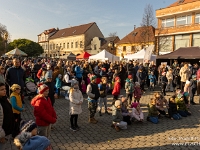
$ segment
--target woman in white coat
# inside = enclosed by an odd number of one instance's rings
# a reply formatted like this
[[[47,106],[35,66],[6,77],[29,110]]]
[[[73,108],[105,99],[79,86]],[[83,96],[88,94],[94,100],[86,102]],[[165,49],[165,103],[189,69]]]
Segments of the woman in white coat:
[[[69,93],[69,97],[70,103],[69,105],[70,109],[69,107],[70,121],[71,125],[70,129],[73,131],[75,131],[79,130],[79,127],[77,123],[78,117],[78,115],[82,113],[82,109],[81,106],[83,102],[83,97],[82,93],[79,89],[79,85],[78,81],[74,80],[72,80],[71,84],[71,88]]]

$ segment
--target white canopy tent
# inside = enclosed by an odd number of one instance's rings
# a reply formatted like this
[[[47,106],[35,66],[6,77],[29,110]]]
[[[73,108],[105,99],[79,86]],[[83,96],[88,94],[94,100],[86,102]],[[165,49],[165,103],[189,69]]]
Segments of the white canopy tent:
[[[123,57],[129,60],[133,60],[131,59],[138,60],[143,60],[145,55],[145,49],[143,49],[138,52],[130,55],[126,55]],[[156,55],[151,55],[150,61],[156,61]]]
[[[120,61],[120,57],[118,57],[110,53],[105,50],[102,50],[101,52],[95,55],[93,55],[89,57],[89,61],[92,60],[103,60],[101,61],[109,60],[110,62],[119,61]]]

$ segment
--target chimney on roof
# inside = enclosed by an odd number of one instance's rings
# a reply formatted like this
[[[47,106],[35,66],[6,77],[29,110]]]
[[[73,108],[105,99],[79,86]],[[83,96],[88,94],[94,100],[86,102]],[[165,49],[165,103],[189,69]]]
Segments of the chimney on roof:
[[[134,31],[136,29],[136,25],[134,25]]]
[[[58,31],[59,30],[58,26],[56,30]]]

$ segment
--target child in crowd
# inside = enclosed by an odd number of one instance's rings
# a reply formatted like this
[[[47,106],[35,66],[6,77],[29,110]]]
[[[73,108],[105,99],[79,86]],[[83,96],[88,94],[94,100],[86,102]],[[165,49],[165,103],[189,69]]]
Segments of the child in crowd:
[[[150,86],[150,91],[153,90],[154,92],[156,80],[156,75],[155,77],[153,70],[150,75],[149,73]]]
[[[15,137],[14,142],[14,143],[19,150],[51,150],[50,142],[46,137],[42,136],[38,136],[37,133],[37,126],[35,122],[31,120],[29,121],[23,125],[21,129],[21,133],[17,136]]]
[[[83,79],[81,83],[82,93],[85,94],[86,94],[86,90],[87,88],[84,80]]]
[[[131,117],[136,119],[138,121],[143,122],[144,118],[144,115],[140,106],[140,103],[136,102],[134,102],[134,104],[133,102],[131,106],[132,110]]]
[[[55,85],[57,93],[56,91],[57,95],[58,93],[58,99],[60,95],[60,90],[62,86],[62,75],[60,73],[56,79],[56,81]]]
[[[140,83],[139,82],[135,82],[134,95],[134,102],[138,101],[137,102],[139,103],[142,93],[142,91],[140,87]]]
[[[115,78],[114,88],[112,92],[113,98],[113,103],[111,104],[114,104],[117,99],[118,101],[118,97],[120,94],[121,86],[120,79],[118,76],[116,77]]]
[[[69,108],[70,119],[71,125],[70,129],[73,131],[75,131],[79,130],[79,127],[77,123],[78,117],[79,114],[82,113],[82,109],[81,106],[83,102],[83,96],[80,90],[79,91],[79,86],[78,81],[74,80],[71,83],[71,88],[69,94],[70,105],[69,106],[70,110]]]
[[[149,121],[155,124],[157,124],[159,120],[158,119],[159,113],[156,107],[156,99],[155,98],[151,98],[151,99],[148,105],[147,104],[148,110],[148,114],[147,121]]]
[[[166,91],[166,86],[168,82],[167,78],[166,77],[166,72],[163,72],[161,78],[161,90],[163,95],[166,96],[166,92],[165,89]]]
[[[195,105],[196,103],[194,101],[194,96],[197,90],[197,84],[196,75],[192,75],[192,79],[190,81],[189,95],[190,97],[190,104]]]
[[[21,116],[21,112],[23,112],[25,110],[23,106],[21,97],[20,93],[21,91],[21,87],[17,84],[13,84],[11,87],[12,92],[10,96],[10,99],[13,111],[15,123],[14,122],[14,127],[12,135],[13,138],[17,135],[19,134],[20,126]]]
[[[184,88],[184,92],[188,92],[189,94],[190,88],[190,81],[186,80],[186,82]]]
[[[165,111],[164,104],[168,110],[168,103],[166,99],[159,93],[158,92],[154,94],[154,97],[156,101],[156,107],[159,112],[159,114],[163,115],[167,117],[167,115]]]
[[[176,101],[178,109],[178,113],[183,117],[186,117],[191,115],[191,112],[189,112],[186,105],[184,100],[184,96],[181,94],[179,94],[178,96],[177,94]]]
[[[127,77],[125,84],[126,97],[128,100],[128,105],[131,106],[133,93],[134,91],[134,86],[133,79],[132,75],[128,75],[128,79]]]
[[[188,110],[190,106],[189,97],[189,93],[188,92],[184,92],[183,94],[184,100],[187,108]]]
[[[131,125],[131,116],[130,118],[131,114],[130,112],[129,114],[129,110],[127,108],[128,104],[127,103],[127,98],[126,97],[122,97],[121,100],[122,104],[121,108],[123,119],[123,121],[127,122],[128,125]]]
[[[122,105],[120,100],[116,100],[113,106],[112,107],[112,120],[113,122],[111,127],[115,128],[117,132],[121,130],[119,129],[127,129],[127,123],[123,121],[123,118],[121,110],[121,105]]]
[[[108,87],[107,82],[107,77],[102,77],[101,81],[98,85],[99,93],[100,91],[99,104],[99,115],[102,116],[102,109],[103,103],[105,108],[105,113],[109,115],[108,111],[107,110],[107,85]]]
[[[182,118],[180,114],[178,113],[177,106],[175,99],[177,97],[173,96],[169,98],[169,106],[168,111],[169,117],[173,120],[178,120]]]

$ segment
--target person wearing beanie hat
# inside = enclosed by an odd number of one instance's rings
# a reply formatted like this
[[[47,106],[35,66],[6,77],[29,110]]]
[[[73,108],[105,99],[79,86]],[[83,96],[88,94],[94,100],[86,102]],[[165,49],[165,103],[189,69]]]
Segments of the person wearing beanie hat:
[[[112,93],[113,97],[113,103],[111,104],[115,104],[114,103],[118,98],[118,97],[120,94],[121,86],[120,79],[117,75],[117,77],[115,77],[115,81],[114,86]]]
[[[131,113],[129,113],[129,111],[127,107],[128,106],[127,103],[127,98],[123,96],[121,98],[121,103],[122,101],[121,109],[124,123],[125,122],[127,122],[128,125],[131,125]]]
[[[126,97],[128,100],[128,105],[130,106],[132,102],[132,98],[134,90],[134,85],[132,75],[128,75],[128,79],[127,77],[125,84]]]
[[[81,106],[83,102],[83,97],[82,93],[79,89],[79,84],[77,80],[72,80],[71,85],[71,87],[69,91],[69,101],[70,99],[69,108],[70,121],[71,125],[70,130],[75,131],[79,130],[79,127],[77,123],[78,117],[78,115],[82,113],[82,109]]]
[[[56,88],[56,92],[58,96],[59,99],[60,94],[60,90],[62,86],[62,76],[63,75],[59,74],[56,79],[55,88]]]
[[[36,96],[32,99],[31,104],[34,108],[34,113],[36,124],[38,125],[38,129],[39,135],[49,137],[51,129],[51,124],[54,124],[56,122],[57,118],[56,113],[51,103],[51,101],[49,97],[48,98],[49,90],[49,89],[47,85],[43,84],[39,86],[39,95]]]
[[[144,115],[140,106],[140,103],[136,102],[134,102],[133,104],[132,102],[131,109],[132,107],[132,111],[131,115],[132,119],[134,118],[138,121],[139,121],[143,122],[144,118]]]
[[[51,145],[50,144],[50,140],[43,136],[33,135],[31,134],[33,133],[27,132],[23,132],[21,133],[14,139],[14,143],[19,150],[45,150],[50,149]]]
[[[26,122],[24,121],[21,122],[21,127],[20,131],[23,132],[32,132],[33,135],[36,135],[37,133],[37,127],[36,123],[32,120],[30,120]]]
[[[150,75],[149,73],[148,79],[149,77],[150,83],[150,88],[149,86],[150,91],[153,90],[154,92],[155,84],[156,84],[156,80],[157,80],[155,75],[154,74],[153,70]]]
[[[123,119],[122,113],[121,109],[122,103],[120,100],[116,100],[112,106],[112,125],[111,127],[115,128],[115,129],[117,132],[121,130],[119,129],[127,129],[127,122],[124,122]]]
[[[141,98],[142,94],[142,90],[141,90],[139,82],[135,82],[134,93],[133,91],[134,98],[134,102],[137,102],[135,101],[139,102]]]
[[[86,92],[88,96],[88,107],[90,112],[89,121],[91,123],[96,124],[98,122],[94,117],[96,112],[98,100],[100,96],[100,91],[99,93],[98,85],[96,83],[96,77],[95,75],[91,75],[90,73],[89,77],[91,81],[90,84],[87,85],[87,90]]]
[[[11,87],[12,92],[10,96],[10,101],[12,106],[15,122],[14,129],[12,135],[13,139],[17,134],[18,136],[19,131],[19,127],[21,119],[21,112],[23,112],[25,110],[23,106],[21,97],[20,93],[21,91],[21,87],[17,84],[13,84]]]

